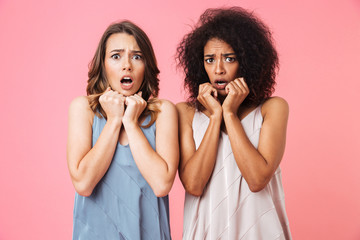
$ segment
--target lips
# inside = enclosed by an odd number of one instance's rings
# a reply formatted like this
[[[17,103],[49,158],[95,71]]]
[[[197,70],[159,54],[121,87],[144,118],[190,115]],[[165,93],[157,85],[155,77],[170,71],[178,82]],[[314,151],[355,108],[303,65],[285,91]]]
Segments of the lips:
[[[127,90],[131,89],[134,84],[134,82],[130,76],[124,76],[120,81],[120,82],[122,89]]]
[[[214,87],[219,90],[224,90],[226,86],[228,83],[226,80],[220,79],[219,80],[215,80],[214,85],[215,85]]]

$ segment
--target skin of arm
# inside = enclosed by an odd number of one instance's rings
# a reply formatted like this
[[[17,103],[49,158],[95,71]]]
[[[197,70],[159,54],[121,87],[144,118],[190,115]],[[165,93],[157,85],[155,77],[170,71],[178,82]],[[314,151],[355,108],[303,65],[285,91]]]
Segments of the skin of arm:
[[[67,161],[71,179],[76,191],[83,196],[90,196],[94,188],[104,175],[109,167],[117,144],[121,125],[121,116],[123,112],[124,98],[120,95],[108,90],[100,98],[100,102],[108,117],[107,121],[95,145],[91,147],[92,137],[92,123],[94,114],[89,106],[87,97],[79,97],[73,100],[69,109],[69,118],[67,150]],[[110,110],[113,108],[117,110],[114,111]]]
[[[209,125],[198,149],[196,151],[195,143],[193,137],[192,122],[195,110],[194,108],[185,103],[180,103],[176,105],[179,113],[180,139],[180,153],[179,176],[186,191],[195,196],[201,196],[204,188],[209,180],[215,165],[220,132],[220,128],[222,119],[222,113],[221,106],[217,100],[213,96],[215,89],[209,84],[207,83],[200,86],[198,100],[206,109],[206,113],[210,120]]]
[[[162,197],[168,194],[173,184],[179,160],[178,128],[177,113],[175,106],[171,102],[164,100],[159,100],[160,108],[156,122],[156,151],[154,151],[142,131],[138,123],[138,118],[146,106],[146,102],[138,94],[131,97],[127,97],[126,103],[127,107],[123,119],[123,123],[128,139],[130,148],[138,168],[142,175],[149,184],[157,197]]]
[[[232,109],[237,109],[236,105],[239,103],[235,98],[239,99],[243,98],[239,95],[247,95],[248,89],[239,94],[233,94],[234,99],[229,102],[229,106],[232,102],[232,107],[223,107],[224,111],[223,113],[226,129],[230,130],[232,131],[228,131],[229,138],[236,162],[251,191],[257,192],[263,189],[269,182],[280,163],[285,150],[286,132],[289,110],[287,102],[283,99],[279,97],[270,98],[262,106],[263,123],[260,134],[258,149],[253,146],[247,136],[243,128],[240,120],[236,113]],[[243,99],[239,102],[241,103]]]

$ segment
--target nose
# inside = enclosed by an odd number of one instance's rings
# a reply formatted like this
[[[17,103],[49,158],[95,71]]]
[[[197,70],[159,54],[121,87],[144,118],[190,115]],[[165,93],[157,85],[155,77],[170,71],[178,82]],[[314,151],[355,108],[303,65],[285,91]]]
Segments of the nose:
[[[218,61],[217,61],[215,69],[215,74],[221,75],[225,74],[225,70],[223,64],[224,63],[220,60]]]
[[[125,71],[131,71],[132,69],[131,62],[129,58],[130,57],[125,57],[124,59],[123,57],[122,70]]]

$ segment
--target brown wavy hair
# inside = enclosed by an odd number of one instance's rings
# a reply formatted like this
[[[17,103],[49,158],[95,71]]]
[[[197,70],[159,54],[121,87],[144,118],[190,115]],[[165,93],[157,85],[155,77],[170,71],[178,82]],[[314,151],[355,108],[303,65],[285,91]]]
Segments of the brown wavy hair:
[[[152,45],[148,37],[143,30],[133,23],[127,20],[125,20],[120,22],[112,24],[107,28],[101,38],[94,56],[89,65],[87,92],[89,104],[93,112],[100,118],[104,117],[106,119],[107,117],[99,102],[99,99],[109,85],[106,75],[104,62],[105,58],[107,40],[112,34],[121,33],[126,33],[134,37],[142,53],[145,66],[144,78],[139,90],[142,91],[142,97],[147,103],[147,108],[143,111],[142,116],[151,114],[151,120],[145,127],[151,126],[155,121],[157,117],[157,113],[159,112],[158,103],[159,82],[158,75],[160,72],[157,66],[157,63]]]
[[[204,67],[204,47],[209,40],[214,38],[222,40],[227,43],[234,49],[239,65],[237,77],[244,77],[249,88],[250,92],[242,104],[244,107],[257,106],[271,96],[274,91],[275,79],[279,64],[277,52],[274,46],[271,32],[267,26],[251,12],[239,7],[207,9],[200,17],[199,21],[191,32],[184,36],[177,49],[176,59],[179,67],[182,68],[185,74],[184,86],[189,94],[187,101],[199,109],[203,107],[197,100],[199,85],[210,81]]]

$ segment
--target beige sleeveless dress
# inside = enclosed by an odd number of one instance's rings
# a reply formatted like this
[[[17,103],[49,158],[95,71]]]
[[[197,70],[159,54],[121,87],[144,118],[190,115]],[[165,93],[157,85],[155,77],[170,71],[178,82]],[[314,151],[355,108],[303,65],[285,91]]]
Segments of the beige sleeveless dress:
[[[286,213],[280,166],[276,171],[273,177],[265,188],[259,192],[255,193],[250,191],[247,183],[241,174],[234,159],[228,135],[221,131],[219,142],[217,157],[213,173],[201,196],[197,197],[187,193],[185,197],[183,235],[184,240],[222,239],[235,240],[262,240],[291,239],[290,231]],[[252,144],[257,148],[258,146],[260,132],[263,120],[261,113],[261,105],[249,114],[241,121],[245,131]],[[197,150],[209,125],[209,118],[203,113],[196,111],[193,120],[193,135]]]

